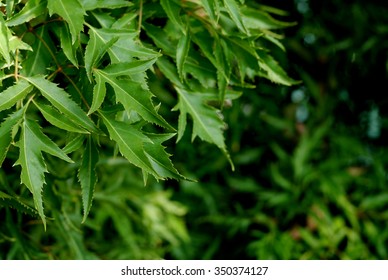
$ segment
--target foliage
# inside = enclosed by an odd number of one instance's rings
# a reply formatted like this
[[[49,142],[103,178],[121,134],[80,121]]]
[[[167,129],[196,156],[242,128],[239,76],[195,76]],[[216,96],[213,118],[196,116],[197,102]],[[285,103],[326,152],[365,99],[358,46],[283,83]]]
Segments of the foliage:
[[[259,4],[233,0],[199,1],[128,1],[50,0],[10,1],[1,1],[0,34],[1,76],[0,110],[1,117],[0,134],[1,192],[0,209],[5,221],[0,228],[0,241],[3,247],[1,258],[160,258],[189,238],[181,217],[187,212],[182,205],[171,200],[171,191],[164,191],[159,180],[172,179],[187,180],[174,166],[164,145],[177,133],[177,141],[184,140],[188,114],[192,122],[191,142],[197,137],[218,147],[234,169],[224,138],[225,125],[221,113],[226,104],[240,97],[241,92],[254,88],[259,78],[266,78],[276,83],[289,86],[298,83],[287,75],[271,54],[270,49],[284,49],[275,30],[294,25],[273,18],[271,14],[280,11]],[[100,245],[103,240],[111,240],[114,235],[121,236],[117,244]],[[190,174],[192,166],[183,164],[180,169]],[[148,189],[140,189],[142,180],[149,185]],[[178,116],[167,111],[172,108],[178,112]]]
[[[386,143],[387,113],[384,109],[387,99],[381,92],[387,77],[386,31],[388,24],[385,17],[386,8],[372,2],[367,4],[361,1],[309,1],[301,0],[296,2],[278,1],[279,7],[290,12],[292,20],[298,18],[299,25],[286,33],[285,45],[288,51],[289,63],[303,80],[303,86],[280,88],[263,82],[234,102],[232,108],[225,111],[225,119],[229,125],[226,138],[231,148],[231,156],[234,160],[236,171],[231,174],[209,148],[202,145],[194,151],[188,145],[183,148],[186,154],[197,153],[195,167],[198,183],[182,182],[175,197],[189,206],[188,217],[192,242],[173,252],[176,258],[213,259],[386,259],[388,238],[385,223],[387,215],[387,148]]]

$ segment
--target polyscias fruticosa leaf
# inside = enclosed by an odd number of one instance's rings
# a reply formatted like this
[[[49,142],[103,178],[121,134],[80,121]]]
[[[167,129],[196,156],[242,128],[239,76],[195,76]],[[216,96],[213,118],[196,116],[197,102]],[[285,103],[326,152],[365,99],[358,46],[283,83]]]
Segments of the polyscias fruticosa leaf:
[[[100,111],[100,114],[109,133],[111,139],[115,141],[118,144],[120,152],[129,162],[140,168],[145,172],[152,175],[157,179],[163,180],[167,177],[174,178],[182,177],[171,164],[168,154],[164,150],[160,142],[167,140],[166,136],[154,136],[148,137],[145,133],[131,125],[126,123],[117,121]],[[151,139],[154,138],[155,142]]]
[[[76,55],[76,48],[77,50],[79,44],[77,44],[78,40],[75,44],[72,44],[71,37],[69,31],[69,27],[66,25],[62,25],[59,30],[60,36],[61,47],[62,47],[64,53],[71,63],[77,67],[78,69],[78,63]]]
[[[96,69],[94,72],[95,74],[100,76],[102,81],[111,85],[114,89],[117,101],[121,103],[128,112],[134,110],[142,117],[147,121],[167,128],[173,129],[156,111],[155,107],[152,103],[151,99],[153,95],[149,90],[143,88],[141,84],[127,79],[117,79],[113,76],[107,73],[103,70]]]
[[[179,76],[182,82],[183,82],[184,78],[184,65],[186,61],[188,54],[190,46],[190,41],[191,41],[189,33],[187,29],[186,33],[181,38],[178,43],[177,48],[176,54],[177,68]]]
[[[75,124],[64,115],[60,113],[55,109],[52,107],[48,105],[42,104],[44,103],[34,101],[35,106],[40,110],[45,119],[53,125],[64,130],[71,132],[81,133],[85,133],[88,134],[89,132],[84,129],[81,128],[83,127],[78,126]]]
[[[42,195],[43,187],[45,183],[44,174],[47,170],[42,154],[43,151],[68,162],[73,162],[60,148],[45,135],[41,131],[41,129],[37,123],[24,117],[24,121],[21,125],[21,133],[19,141],[17,145],[19,148],[19,158],[15,164],[16,165],[20,165],[22,169],[21,176],[21,182],[26,185],[32,194],[35,206],[43,222],[45,229],[46,227],[46,221],[43,208],[43,199]]]
[[[25,81],[21,80],[14,85],[9,87],[4,91],[0,93],[0,111],[10,108],[20,100],[22,100],[33,88],[30,84]]]
[[[28,0],[25,5],[20,12],[13,16],[9,19],[7,21],[7,26],[14,26],[22,24],[27,22],[43,14],[46,10],[47,5],[47,1],[43,0]]]
[[[186,116],[188,114],[192,117],[193,123],[192,142],[197,135],[203,140],[214,144],[221,149],[228,159],[233,169],[234,167],[228,152],[224,141],[223,130],[225,125],[218,114],[216,109],[206,105],[207,100],[200,94],[196,94],[180,88],[176,87],[178,94],[178,98],[179,100],[177,105],[174,109],[180,111],[180,114],[178,124],[178,142],[181,138],[185,130],[187,121]]]
[[[173,137],[176,133],[172,133],[168,134],[146,134],[152,141],[154,143],[144,142],[144,151],[146,155],[154,169],[160,176],[164,178],[185,179],[175,168],[169,158],[171,155],[167,153],[162,145],[162,143],[168,140]]]
[[[93,0],[80,0],[80,2],[84,9],[88,11],[91,10],[100,9],[104,8],[105,9],[115,9],[129,6],[133,5],[132,3],[126,0],[97,0],[99,1]]]
[[[264,76],[268,77],[268,79],[276,83],[282,84],[288,86],[301,83],[289,77],[280,65],[275,60],[275,59],[266,52],[262,50],[257,50],[258,55],[259,59],[259,64],[261,68],[265,71]]]
[[[36,87],[47,100],[62,113],[69,117],[69,119],[78,125],[88,130],[88,131],[98,133],[98,129],[94,124],[87,116],[85,112],[74,102],[64,90],[48,80],[41,76],[34,77],[25,77],[26,80]]]
[[[183,34],[187,33],[186,32],[182,19],[180,15],[181,8],[179,4],[174,1],[176,0],[160,0],[160,3],[166,13],[168,17],[174,24],[180,28]]]
[[[5,158],[10,145],[13,139],[12,138],[12,131],[15,125],[22,119],[24,109],[20,109],[14,113],[4,120],[0,127],[0,168]]]
[[[248,32],[244,25],[244,24],[239,6],[236,2],[235,0],[224,0],[224,3],[225,7],[230,15],[232,19],[235,23],[240,31],[244,33],[248,34]]]
[[[74,44],[83,28],[85,11],[81,5],[78,0],[48,0],[48,5],[47,5],[50,15],[57,14],[63,18],[67,22],[69,26],[70,32],[72,36],[72,44]]]
[[[26,58],[23,63],[23,68],[21,71],[22,74],[26,76],[31,76],[41,74],[46,74],[48,70],[49,66],[52,62],[49,49],[53,50],[55,48],[51,38],[48,32],[47,26],[42,26],[34,31],[35,36],[35,40],[31,46],[33,51],[28,53]]]
[[[151,59],[149,60],[138,60],[130,62],[125,62],[117,64],[112,64],[104,69],[104,72],[108,74],[113,77],[126,76],[135,78],[137,74],[143,73],[151,67],[155,63],[156,59]],[[105,81],[102,75],[98,75],[98,73],[94,73],[96,84],[93,89],[93,99],[92,104],[89,110],[88,115],[99,109],[104,100],[106,92]]]
[[[14,197],[5,193],[1,191],[0,192],[0,208],[3,207],[10,207],[15,209],[20,212],[27,214],[34,217],[38,217],[39,216],[37,211],[31,207],[21,201],[20,198]]]
[[[6,63],[10,65],[11,59],[9,45],[9,38],[11,34],[7,27],[3,17],[3,15],[1,12],[0,17],[0,53],[3,57],[4,58]]]
[[[98,150],[91,136],[89,136],[86,142],[86,146],[82,157],[82,161],[80,166],[78,175],[79,181],[81,185],[82,191],[83,211],[84,213],[83,218],[83,222],[85,222],[91,208],[93,199],[94,191],[95,186],[97,181],[97,177],[95,168],[99,158]]]

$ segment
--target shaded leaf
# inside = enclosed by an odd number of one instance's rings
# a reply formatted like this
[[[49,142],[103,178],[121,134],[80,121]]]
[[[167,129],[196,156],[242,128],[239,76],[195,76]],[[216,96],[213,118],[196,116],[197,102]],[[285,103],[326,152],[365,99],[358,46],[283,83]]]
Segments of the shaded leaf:
[[[12,131],[15,125],[20,121],[21,121],[23,114],[24,109],[21,109],[15,112],[3,121],[0,127],[0,168],[5,158],[10,145],[13,139],[12,138]]]
[[[191,41],[189,32],[187,31],[186,30],[186,34],[182,35],[180,39],[177,46],[176,56],[177,66],[178,73],[181,80],[183,83],[184,77],[184,73],[183,68],[187,58],[190,46],[190,41]]]
[[[84,213],[82,222],[85,222],[91,208],[93,199],[94,191],[95,186],[97,181],[97,177],[95,168],[99,158],[98,150],[90,135],[87,140],[86,145],[79,170],[78,176],[80,184],[81,184],[82,192],[83,209]]]
[[[257,50],[258,55],[259,59],[259,64],[261,68],[265,71],[264,76],[265,76],[272,81],[276,83],[278,83],[289,86],[300,83],[300,82],[290,78],[274,58],[262,50]]]
[[[22,74],[29,76],[40,74],[46,74],[48,67],[52,61],[51,55],[47,47],[54,49],[52,41],[47,31],[47,26],[42,26],[34,32],[40,37],[36,37],[34,42],[31,46],[33,51],[29,53],[26,59],[23,64]]]
[[[77,150],[81,148],[83,145],[85,139],[85,135],[83,134],[76,134],[70,133],[68,137],[70,140],[63,149],[62,149],[64,153],[68,154]]]
[[[173,0],[161,0],[160,3],[162,7],[166,13],[168,17],[175,25],[179,27],[179,28],[182,32],[184,35],[186,32],[185,28],[184,30],[184,25],[181,18],[180,14],[181,8],[179,4],[178,4]]]
[[[0,207],[9,207],[15,209],[20,212],[27,214],[34,217],[38,217],[39,215],[37,211],[31,207],[26,204],[22,202],[20,198],[9,195],[1,191],[0,192]]]

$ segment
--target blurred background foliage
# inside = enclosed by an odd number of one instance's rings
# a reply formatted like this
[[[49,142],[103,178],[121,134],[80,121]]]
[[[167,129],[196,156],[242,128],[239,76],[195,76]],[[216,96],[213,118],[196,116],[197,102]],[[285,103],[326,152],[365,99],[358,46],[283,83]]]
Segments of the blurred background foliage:
[[[80,191],[72,180],[51,175],[47,177],[48,184],[55,179],[54,188],[46,188],[46,194],[62,208],[62,212],[52,213],[56,226],[50,226],[45,233],[37,220],[5,208],[1,209],[0,238],[0,258],[5,259],[221,259],[388,259],[388,253],[388,190],[387,185],[388,149],[386,144],[388,119],[385,109],[387,105],[388,43],[388,8],[370,1],[329,0],[325,1],[292,0],[262,1],[288,13],[277,12],[279,19],[298,23],[283,31],[286,52],[272,45],[274,55],[293,77],[304,81],[298,86],[284,87],[259,79],[254,89],[247,89],[240,98],[224,105],[225,136],[236,170],[232,172],[225,156],[212,145],[196,140],[192,143],[188,132],[177,145],[171,139],[168,148],[178,169],[198,182],[181,181],[151,182],[144,188],[141,174],[125,161],[115,158],[107,158],[98,163],[101,170],[93,207],[86,222],[82,224]],[[165,87],[159,78],[150,74],[150,87],[158,90],[158,98],[168,105],[175,102],[170,89]],[[16,174],[0,169],[0,182],[8,192],[12,194],[13,184],[20,184]],[[172,111],[170,120],[178,116]]]

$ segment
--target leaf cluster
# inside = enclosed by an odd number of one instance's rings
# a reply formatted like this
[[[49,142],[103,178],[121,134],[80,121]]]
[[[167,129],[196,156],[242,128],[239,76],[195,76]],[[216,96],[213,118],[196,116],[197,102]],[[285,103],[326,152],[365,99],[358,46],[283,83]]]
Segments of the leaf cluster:
[[[292,25],[274,19],[263,6],[250,6],[234,0],[196,1],[142,1],[36,0],[15,2],[6,0],[1,9],[0,22],[0,79],[1,83],[0,102],[0,165],[4,168],[20,174],[20,181],[32,195],[28,206],[21,203],[19,198],[10,192],[2,194],[1,206],[36,210],[44,226],[58,214],[52,199],[44,193],[53,191],[62,179],[80,185],[84,222],[90,211],[98,178],[97,165],[106,157],[120,153],[127,161],[141,170],[145,184],[149,175],[159,180],[172,179],[185,179],[174,166],[163,144],[176,134],[175,121],[167,121],[159,112],[160,106],[154,97],[158,94],[150,89],[148,79],[151,74],[166,82],[177,98],[173,109],[179,111],[177,141],[184,136],[188,114],[193,122],[192,141],[197,136],[221,149],[234,168],[223,137],[224,125],[220,111],[225,101],[238,98],[244,89],[253,87],[256,77],[263,77],[280,84],[289,85],[297,83],[287,75],[270,54],[265,45],[283,48],[279,40],[281,36],[273,31]],[[46,217],[45,205],[49,207],[50,217]]]

